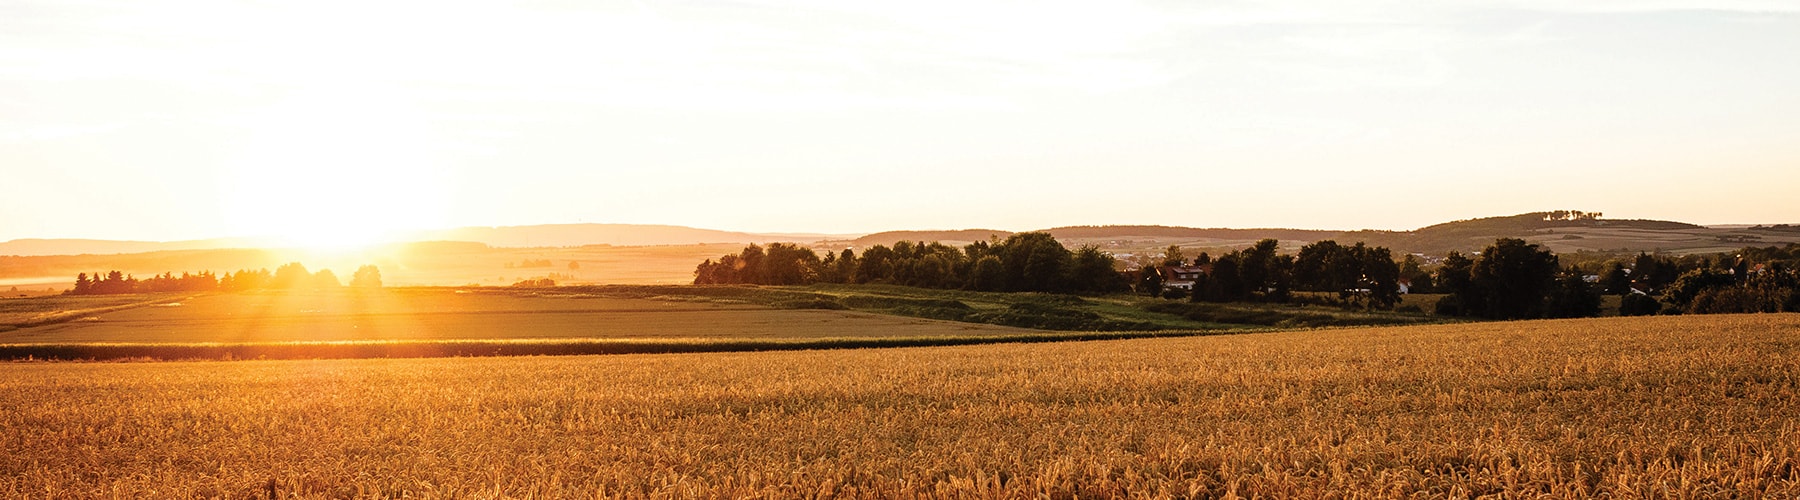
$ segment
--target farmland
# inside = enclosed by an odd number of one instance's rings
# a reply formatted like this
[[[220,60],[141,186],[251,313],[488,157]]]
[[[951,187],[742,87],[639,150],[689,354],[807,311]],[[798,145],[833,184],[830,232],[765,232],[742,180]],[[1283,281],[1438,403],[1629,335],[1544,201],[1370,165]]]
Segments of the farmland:
[[[72,296],[0,299],[0,359],[180,359],[409,357],[676,352],[939,345],[1213,334],[1297,327],[1414,323],[1432,320],[1419,315],[1349,312],[1332,308],[1247,305],[1191,305],[1172,312],[1156,312],[1161,300],[1127,296],[1081,297],[1062,295],[965,292],[886,286],[820,286],[794,287],[624,285],[544,288],[440,288],[273,290],[233,293]]]
[[[1326,497],[1348,492],[1377,496],[1794,496],[1800,484],[1800,314],[1623,318],[1343,329],[1118,341],[825,351],[543,357],[132,363],[8,363],[0,371],[0,497],[122,496],[495,496],[868,497],[959,496]]]

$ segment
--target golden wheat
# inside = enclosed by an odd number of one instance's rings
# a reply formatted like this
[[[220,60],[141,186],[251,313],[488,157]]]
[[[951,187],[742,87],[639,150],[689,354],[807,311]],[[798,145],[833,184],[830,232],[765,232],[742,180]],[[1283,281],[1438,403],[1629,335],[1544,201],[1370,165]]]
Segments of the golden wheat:
[[[0,497],[297,496],[760,498],[1386,497],[1503,495],[1507,497],[1793,497],[1800,488],[1800,314],[1546,321],[1334,330],[1175,339],[869,350],[524,358],[140,363],[11,363],[0,367]]]

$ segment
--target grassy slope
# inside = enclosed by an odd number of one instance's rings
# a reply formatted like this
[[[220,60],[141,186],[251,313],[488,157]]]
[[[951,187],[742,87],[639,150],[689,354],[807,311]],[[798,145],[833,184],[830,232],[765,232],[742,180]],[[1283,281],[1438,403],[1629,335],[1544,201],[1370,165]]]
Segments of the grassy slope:
[[[1179,302],[1129,295],[1087,297],[1034,293],[1002,293],[928,289],[886,285],[818,285],[797,287],[709,286],[650,287],[576,287],[593,293],[761,304],[778,307],[838,307],[872,312],[1056,330],[1099,331],[1187,330],[1230,331],[1358,325],[1397,325],[1435,321],[1425,315],[1351,311],[1327,307],[1274,304],[1207,304],[1200,308],[1217,313],[1188,315],[1153,312],[1150,306]],[[1043,317],[1065,317],[1066,321],[1044,322]]]
[[[1063,497],[1374,496],[1643,497],[1793,497],[1800,484],[1800,315],[1627,318],[1397,327],[1148,340],[873,350],[588,357],[90,364],[0,363],[0,496],[12,498],[124,495],[199,496],[303,495],[591,497],[599,491],[627,496],[738,497]]]

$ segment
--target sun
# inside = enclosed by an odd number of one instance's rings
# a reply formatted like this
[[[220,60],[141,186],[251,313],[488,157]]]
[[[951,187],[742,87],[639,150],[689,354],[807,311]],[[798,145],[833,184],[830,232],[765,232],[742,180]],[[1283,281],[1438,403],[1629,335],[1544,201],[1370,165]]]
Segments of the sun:
[[[285,246],[337,250],[350,249],[387,241],[402,232],[443,226],[449,198],[429,130],[419,113],[390,102],[347,92],[288,102],[252,116],[246,124],[251,134],[222,176],[221,214],[238,234],[263,236]]]

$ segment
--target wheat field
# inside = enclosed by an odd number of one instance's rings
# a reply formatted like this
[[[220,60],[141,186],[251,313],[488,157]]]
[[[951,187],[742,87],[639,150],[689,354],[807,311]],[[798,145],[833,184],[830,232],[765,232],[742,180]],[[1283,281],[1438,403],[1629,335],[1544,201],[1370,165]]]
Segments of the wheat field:
[[[1800,315],[1774,315],[1625,318],[1345,329],[1168,339],[825,351],[600,356],[135,363],[0,363],[0,498],[130,497],[907,498],[1536,497],[1794,497],[1800,484]]]

